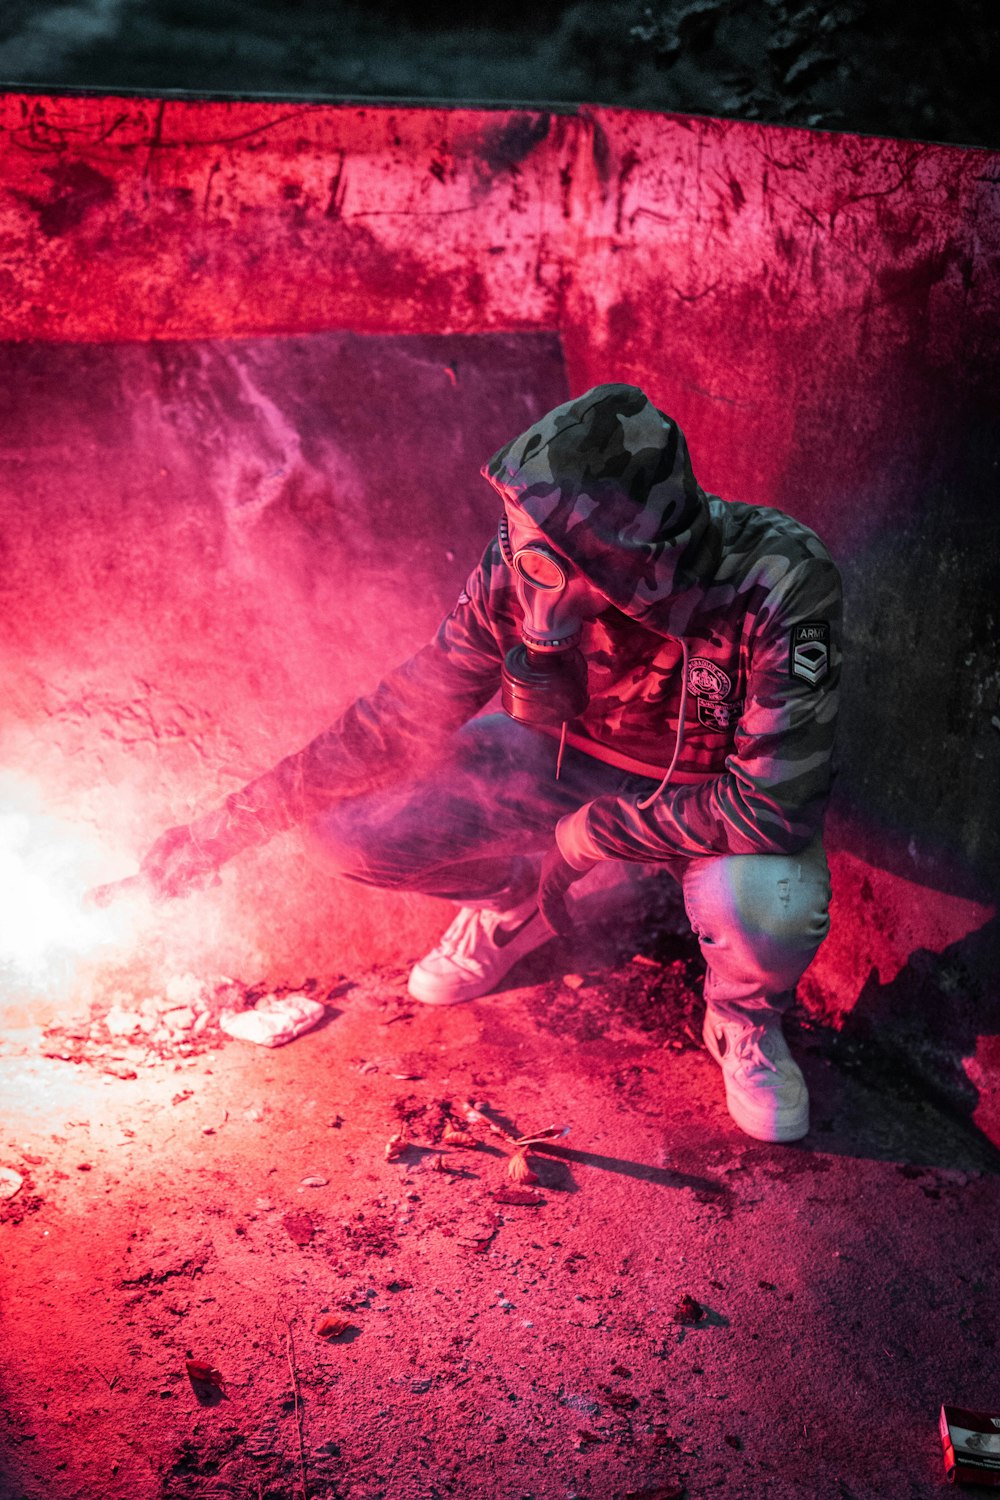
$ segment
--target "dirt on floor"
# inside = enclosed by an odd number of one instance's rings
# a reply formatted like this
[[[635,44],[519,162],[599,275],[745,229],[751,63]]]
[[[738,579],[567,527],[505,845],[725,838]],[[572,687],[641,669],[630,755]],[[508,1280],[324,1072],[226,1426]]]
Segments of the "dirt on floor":
[[[0,1496],[5,1500],[431,1500],[599,1500],[721,1495],[749,1500],[922,1500],[946,1484],[936,1418],[942,1401],[1000,1412],[998,1153],[897,1074],[891,1059],[844,1045],[801,1017],[787,1027],[812,1089],[813,1131],[797,1146],[768,1146],[742,1135],[726,1114],[719,1072],[700,1044],[699,957],[690,936],[637,939],[617,929],[572,952],[554,942],[522,964],[499,995],[449,1010],[408,1000],[403,970],[302,978],[296,987],[327,1007],[317,1027],[277,1050],[231,1039],[217,1025],[221,1008],[257,1003],[269,987],[175,976],[168,994],[113,996],[52,1026],[9,1033],[0,1050],[2,1314]]]

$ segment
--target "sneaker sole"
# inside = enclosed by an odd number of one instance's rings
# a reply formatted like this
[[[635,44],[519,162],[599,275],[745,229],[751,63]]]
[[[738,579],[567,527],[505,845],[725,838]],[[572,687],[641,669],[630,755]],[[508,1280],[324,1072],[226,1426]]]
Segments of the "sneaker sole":
[[[508,960],[502,969],[479,982],[470,980],[468,984],[449,987],[438,978],[425,972],[418,963],[411,969],[407,985],[408,994],[420,1003],[439,1006],[453,1006],[491,994],[520,960],[550,940],[552,934],[537,915],[525,924],[524,928],[503,951]]]
[[[714,1037],[706,1019],[703,1031],[703,1040],[709,1053],[722,1070],[728,1112],[733,1120],[743,1132],[758,1140],[771,1143],[787,1144],[803,1138],[809,1131],[809,1102],[807,1094],[799,1107],[785,1112],[784,1116],[765,1118],[748,1110],[742,1097],[736,1089],[731,1090],[729,1080],[722,1065],[722,1059],[714,1045]]]
[[[468,990],[460,993],[444,990],[438,981],[429,976],[425,976],[415,969],[410,972],[407,984],[407,992],[411,998],[423,1004],[444,1007],[468,1002],[490,992],[488,989],[472,987]]]
[[[727,1086],[726,1096],[728,1112],[736,1125],[745,1133],[753,1138],[764,1142],[784,1144],[800,1140],[808,1133],[809,1127],[808,1101],[803,1109],[792,1112],[786,1120],[762,1121],[745,1113],[741,1107],[742,1101],[737,1097],[733,1098]]]

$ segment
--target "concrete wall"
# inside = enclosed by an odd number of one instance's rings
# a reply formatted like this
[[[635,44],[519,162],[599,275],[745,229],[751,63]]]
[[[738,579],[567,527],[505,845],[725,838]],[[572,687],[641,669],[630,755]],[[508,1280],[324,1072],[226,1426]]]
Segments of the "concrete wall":
[[[319,697],[340,698],[422,637],[489,525],[477,463],[526,416],[601,379],[634,379],[685,426],[701,482],[725,496],[781,506],[816,527],[845,572],[849,655],[839,783],[831,824],[838,921],[804,991],[811,1006],[947,1052],[952,1096],[984,1117],[999,1020],[994,989],[1000,719],[996,597],[998,155],[986,152],[604,109],[562,113],[5,97],[0,105],[0,336],[7,341],[0,521],[19,566],[0,580],[9,655],[6,758],[52,769],[52,711],[27,689],[16,658],[25,649],[53,702],[141,699],[133,620],[107,576],[108,534],[130,543],[171,643],[140,680],[170,704],[175,661],[197,662],[198,709],[213,721],[196,753],[154,743],[152,781],[112,709],[72,751],[72,786],[114,784],[128,788],[124,858],[155,828],[271,758],[322,718],[298,663],[321,659],[333,608],[377,621],[360,674],[336,657]],[[377,569],[363,539],[383,535],[382,494],[418,455],[395,541],[420,552],[426,587],[387,618],[369,605]],[[272,933],[254,933],[260,959],[332,954],[300,892]],[[441,919],[433,903],[414,902],[385,951],[402,963]],[[235,687],[226,642],[240,633],[266,649],[267,670]],[[342,951],[351,959],[371,929],[353,906],[341,923]],[[368,368],[386,372],[370,403],[354,399]],[[340,410],[317,393],[326,378],[353,395]],[[373,506],[370,532],[334,519]],[[276,578],[302,580],[288,616]],[[424,371],[408,401],[407,357]],[[460,526],[440,497],[461,493]]]

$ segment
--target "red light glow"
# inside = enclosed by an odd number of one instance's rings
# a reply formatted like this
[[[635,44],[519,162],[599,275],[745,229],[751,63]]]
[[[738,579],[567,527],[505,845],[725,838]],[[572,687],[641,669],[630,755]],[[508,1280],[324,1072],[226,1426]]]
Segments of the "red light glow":
[[[98,871],[108,868],[108,855],[97,835],[65,817],[46,811],[39,789],[15,777],[0,777],[0,974],[10,990],[29,989],[37,995],[54,996],[72,989],[77,966],[130,942],[134,935],[134,916],[123,906],[103,911],[86,910],[82,897]]]

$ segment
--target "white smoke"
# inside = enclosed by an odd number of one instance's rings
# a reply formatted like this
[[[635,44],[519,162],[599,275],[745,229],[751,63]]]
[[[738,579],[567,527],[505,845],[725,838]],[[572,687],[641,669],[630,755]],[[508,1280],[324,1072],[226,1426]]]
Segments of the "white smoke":
[[[0,989],[29,986],[46,992],[69,981],[80,959],[88,958],[116,939],[119,920],[115,913],[85,910],[82,897],[106,859],[92,830],[46,812],[36,788],[22,779],[7,775],[0,777]]]

